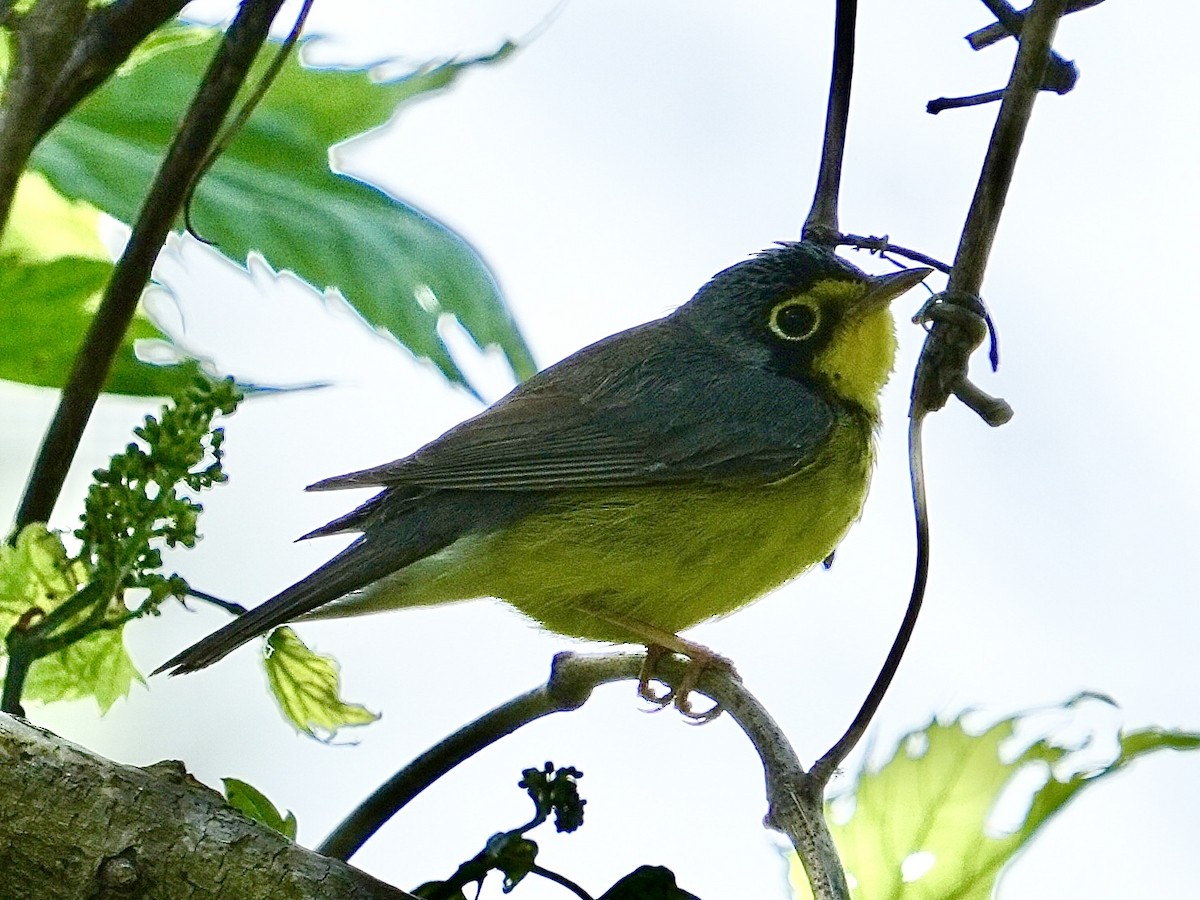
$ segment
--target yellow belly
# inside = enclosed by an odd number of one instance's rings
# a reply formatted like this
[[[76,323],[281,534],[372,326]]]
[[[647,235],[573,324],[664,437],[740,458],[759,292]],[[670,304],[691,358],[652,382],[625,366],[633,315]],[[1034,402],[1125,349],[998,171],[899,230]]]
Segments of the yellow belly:
[[[818,460],[801,472],[769,486],[687,485],[563,493],[544,508],[496,534],[466,538],[441,553],[406,568],[363,598],[350,613],[395,606],[424,605],[485,596],[499,597],[554,632],[590,639],[617,642],[641,642],[605,618],[633,619],[673,633],[740,608],[827,557],[861,511],[873,457],[869,426],[849,420],[839,423]]]

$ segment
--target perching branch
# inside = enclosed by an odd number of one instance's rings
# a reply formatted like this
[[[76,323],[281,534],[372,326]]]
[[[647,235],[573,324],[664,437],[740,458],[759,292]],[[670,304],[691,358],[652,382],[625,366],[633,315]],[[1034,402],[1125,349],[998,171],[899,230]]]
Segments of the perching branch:
[[[223,39],[148,194],[123,255],[119,260],[72,368],[54,418],[44,440],[15,520],[18,529],[29,523],[49,519],[84,430],[139,301],[161,247],[180,212],[186,193],[218,132],[284,0],[245,0]]]
[[[5,898],[54,898],[287,897],[297,900],[326,900],[331,897],[361,900],[416,900],[413,895],[383,883],[351,867],[308,850],[235,810],[215,791],[200,784],[177,763],[164,762],[144,768],[113,763],[20,720],[0,715],[0,795],[6,799],[0,817],[0,868]]]
[[[554,658],[549,681],[491,711],[431,748],[391,778],[347,817],[317,850],[336,859],[347,860],[379,827],[436,780],[479,751],[528,724],[547,715],[581,708],[596,687],[606,683],[638,679],[645,654],[615,653],[588,655],[561,653]],[[782,730],[737,678],[719,670],[707,670],[701,678],[698,689],[718,703],[742,729],[756,749],[764,767],[768,804],[767,825],[788,835],[810,877],[817,900],[849,900],[847,885],[823,813],[823,785],[805,772]],[[678,659],[664,658],[655,674],[673,686],[681,682],[686,666]]]
[[[829,248],[835,247],[840,236],[838,220],[838,202],[842,165],[847,131],[853,72],[857,4],[857,0],[837,0],[835,30],[835,41],[821,160],[813,203],[801,233],[802,239]]]

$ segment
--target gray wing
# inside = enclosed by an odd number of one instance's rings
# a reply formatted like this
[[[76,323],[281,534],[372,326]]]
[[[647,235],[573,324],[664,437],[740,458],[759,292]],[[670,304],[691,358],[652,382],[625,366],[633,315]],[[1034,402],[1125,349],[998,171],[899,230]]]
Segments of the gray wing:
[[[477,417],[464,422],[410,456],[385,465],[319,482],[311,490],[400,485],[450,490],[545,491],[690,482],[773,481],[808,464],[833,427],[834,407],[812,387],[732,359],[685,324],[667,318],[612,336],[543,371]]]

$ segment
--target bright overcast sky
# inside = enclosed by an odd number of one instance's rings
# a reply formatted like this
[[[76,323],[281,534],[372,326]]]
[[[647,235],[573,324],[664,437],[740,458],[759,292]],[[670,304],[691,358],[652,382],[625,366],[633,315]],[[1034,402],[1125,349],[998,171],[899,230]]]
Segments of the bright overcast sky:
[[[977,383],[1013,403],[1017,417],[993,431],[957,404],[930,419],[926,438],[934,566],[919,631],[872,733],[883,749],[906,729],[974,707],[996,716],[1056,702],[1086,688],[1111,694],[1122,706],[1078,727],[1200,726],[1195,669],[1200,583],[1194,549],[1200,499],[1196,350],[1200,292],[1189,250],[1199,243],[1194,47],[1200,19],[1192,3],[1141,4],[1113,1],[1065,20],[1055,46],[1082,70],[1075,93],[1039,99],[984,287],[999,329],[1003,364],[997,376],[976,367]],[[344,165],[459,228],[495,269],[540,364],[678,306],[714,272],[798,231],[811,197],[825,101],[833,3],[574,0],[509,62],[470,73],[451,94],[416,104],[380,135],[339,155]],[[339,547],[335,539],[295,545],[292,539],[348,508],[352,496],[301,493],[312,480],[400,457],[479,408],[472,400],[294,283],[213,268],[194,244],[163,260],[158,273],[180,301],[187,340],[239,376],[258,382],[336,381],[329,389],[249,402],[228,425],[228,485],[207,497],[201,547],[169,560],[196,586],[252,606],[304,574]],[[275,713],[251,648],[200,674],[139,688],[99,723],[87,704],[33,710],[33,719],[125,762],[180,758],[204,781],[241,777],[299,816],[301,841],[315,845],[350,808],[414,754],[474,716],[543,680],[552,654],[572,643],[540,632],[499,603],[479,603],[303,627],[309,643],[341,660],[347,696],[384,713],[381,722],[351,735],[357,746],[328,747],[294,735]],[[692,729],[671,712],[647,716],[629,683],[601,690],[583,711],[536,724],[464,765],[371,841],[354,862],[405,887],[447,875],[491,834],[525,820],[528,802],[515,786],[521,769],[548,759],[583,769],[588,823],[572,837],[538,835],[545,863],[599,892],[640,863],[663,863],[704,900],[787,897],[777,841],[759,826],[765,810],[759,765],[732,721]],[[878,471],[866,511],[828,572],[817,570],[747,610],[689,633],[732,659],[808,760],[823,752],[853,715],[891,640],[909,590],[913,554],[904,445],[906,395],[923,332],[906,322],[920,296],[900,308],[901,355],[886,401]],[[842,198],[842,225],[951,259],[994,117],[994,106],[926,116],[927,99],[999,88],[1008,74],[1012,43],[973,54],[961,37],[989,20],[981,4],[960,0],[905,4],[862,2],[858,67]],[[1054,822],[1008,876],[1002,898],[1190,896],[1200,880],[1200,758],[1164,754],[1097,788]],[[534,31],[552,2],[317,2],[310,60],[362,62],[484,52]],[[5,413],[0,506],[11,510],[53,404],[52,392],[2,387]],[[145,670],[221,623],[222,613],[171,610],[152,626],[130,628],[131,649]],[[102,404],[69,488],[81,496],[88,471],[121,446],[146,405],[115,399]],[[494,398],[509,387],[496,360],[463,359]],[[560,898],[557,888],[529,884],[519,897]]]

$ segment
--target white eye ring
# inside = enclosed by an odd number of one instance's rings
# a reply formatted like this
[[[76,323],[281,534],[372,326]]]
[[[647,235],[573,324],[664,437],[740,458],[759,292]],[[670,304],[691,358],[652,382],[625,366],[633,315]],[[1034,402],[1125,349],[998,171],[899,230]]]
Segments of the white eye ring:
[[[818,330],[820,323],[820,310],[815,304],[808,300],[789,299],[778,304],[771,310],[768,325],[774,334],[787,341],[801,341],[809,338]]]

